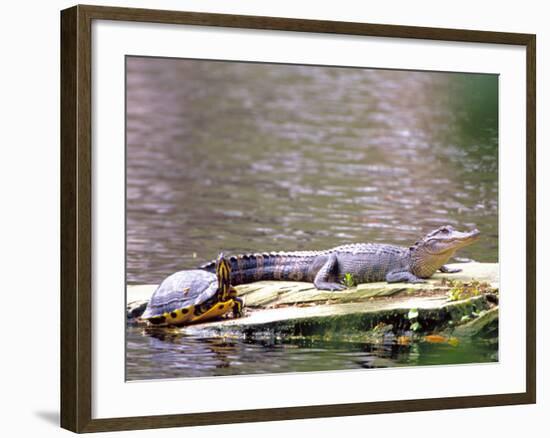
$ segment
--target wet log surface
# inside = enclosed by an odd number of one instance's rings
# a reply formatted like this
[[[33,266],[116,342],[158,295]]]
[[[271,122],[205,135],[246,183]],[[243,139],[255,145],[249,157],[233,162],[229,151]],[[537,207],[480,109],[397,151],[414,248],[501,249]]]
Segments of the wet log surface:
[[[231,336],[258,339],[275,336],[290,337],[312,336],[368,339],[388,331],[397,335],[413,331],[418,334],[441,333],[451,333],[461,336],[477,336],[498,331],[498,264],[486,263],[463,263],[448,266],[461,268],[462,272],[454,274],[437,273],[424,284],[395,283],[389,284],[384,282],[363,284],[343,291],[319,291],[310,283],[278,281],[259,282],[236,287],[245,303],[245,315],[239,319],[230,318],[177,328],[184,334],[209,337],[216,336]],[[127,314],[129,322],[142,323],[139,318],[157,285],[127,286]]]

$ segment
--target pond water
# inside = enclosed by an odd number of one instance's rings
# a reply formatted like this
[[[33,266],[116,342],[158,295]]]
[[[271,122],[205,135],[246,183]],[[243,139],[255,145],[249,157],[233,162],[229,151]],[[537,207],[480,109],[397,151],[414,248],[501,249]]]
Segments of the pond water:
[[[457,253],[458,258],[487,262],[498,262],[498,78],[493,75],[398,71],[128,57],[127,64],[127,284],[158,283],[172,272],[195,267],[215,257],[222,250],[227,253],[322,249],[350,242],[379,242],[409,245],[430,230],[446,223],[461,229],[479,228],[482,239]],[[168,377],[216,373],[249,373],[258,357],[266,355],[265,346],[235,342],[221,345],[217,341],[186,338],[162,340],[128,328],[128,369],[131,376]],[[366,346],[310,346],[283,343],[269,346],[270,367],[281,370],[316,369],[327,364],[341,369],[374,362]],[[425,355],[407,353],[391,359],[395,364],[411,364]],[[447,364],[444,351],[424,357]],[[181,366],[194,362],[182,373]]]
[[[128,327],[127,338],[127,366],[126,371],[128,380],[146,380],[162,378],[196,377],[269,373],[383,368],[401,366],[410,366],[479,363],[498,361],[498,343],[494,338],[484,339],[474,339],[462,338],[452,345],[448,343],[413,342],[407,345],[400,345],[391,340],[377,344],[337,341],[321,341],[307,338],[288,340],[274,338],[262,341],[246,341],[241,339],[209,338],[182,335],[167,331],[148,331],[136,326]]]

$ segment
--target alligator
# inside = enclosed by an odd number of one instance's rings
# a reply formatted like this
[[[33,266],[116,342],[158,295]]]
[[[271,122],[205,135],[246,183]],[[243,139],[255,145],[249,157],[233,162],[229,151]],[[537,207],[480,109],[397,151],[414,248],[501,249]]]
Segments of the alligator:
[[[458,231],[448,224],[434,230],[408,248],[394,245],[371,243],[359,243],[342,245],[327,250],[280,252],[234,255],[229,258],[231,266],[231,285],[236,285],[265,280],[283,280],[312,282],[318,290],[345,290],[344,279],[350,276],[355,284],[382,281],[390,283],[399,282],[422,283],[437,271],[448,273],[460,272],[460,269],[450,269],[445,265],[457,250],[473,243],[479,238],[480,232],[476,229],[465,232]],[[215,273],[215,260],[198,267],[210,272]]]

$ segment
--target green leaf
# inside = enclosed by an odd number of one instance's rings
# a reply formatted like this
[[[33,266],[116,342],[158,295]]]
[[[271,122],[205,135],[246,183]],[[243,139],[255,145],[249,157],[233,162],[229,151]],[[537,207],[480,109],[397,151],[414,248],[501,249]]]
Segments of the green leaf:
[[[411,330],[416,332],[417,331],[421,329],[422,328],[419,322],[417,321],[412,324],[411,325]]]
[[[417,318],[419,313],[418,314],[418,309],[414,308],[411,308],[408,313],[407,318],[410,320]]]
[[[345,273],[343,282],[346,287],[351,288],[357,285],[354,278],[352,274],[350,273]]]

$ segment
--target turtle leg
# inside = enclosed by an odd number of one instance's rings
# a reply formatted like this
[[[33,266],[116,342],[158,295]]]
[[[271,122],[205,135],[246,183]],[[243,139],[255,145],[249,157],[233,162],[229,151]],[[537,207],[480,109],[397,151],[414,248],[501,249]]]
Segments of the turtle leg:
[[[238,292],[235,288],[232,287],[229,292],[229,296],[231,297],[234,302],[233,309],[232,308],[234,318],[238,318],[243,316],[243,311],[242,311],[244,304],[244,303],[243,299],[237,296]]]
[[[238,297],[234,297],[233,300],[234,304],[232,309],[234,318],[239,318],[243,316],[243,309],[244,303],[242,299]]]

